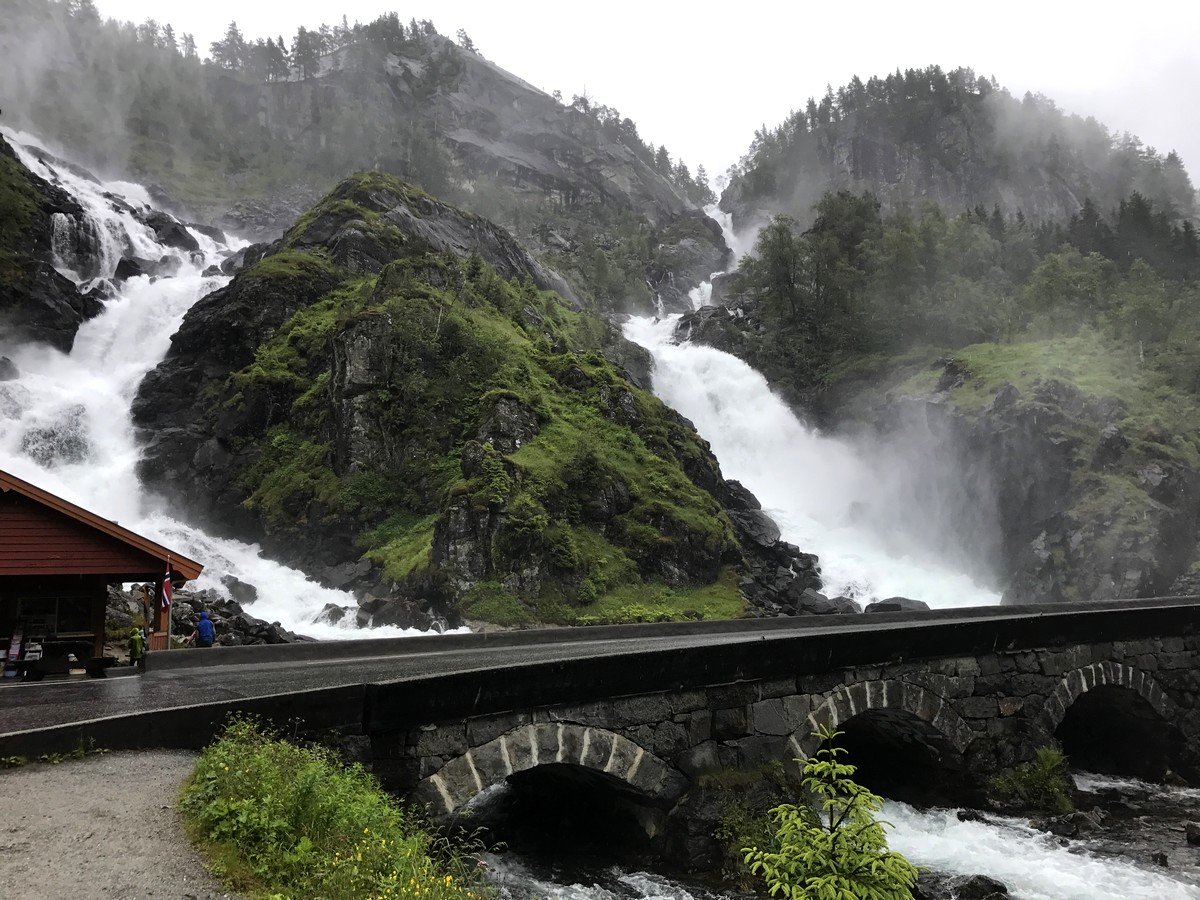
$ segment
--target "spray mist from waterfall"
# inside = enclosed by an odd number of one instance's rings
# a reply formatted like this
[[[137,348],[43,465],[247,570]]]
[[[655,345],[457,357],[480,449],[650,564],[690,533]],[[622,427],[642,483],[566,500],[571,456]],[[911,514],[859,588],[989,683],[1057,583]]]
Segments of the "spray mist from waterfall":
[[[765,377],[732,355],[707,346],[675,343],[674,332],[680,316],[631,318],[624,327],[626,337],[646,348],[654,358],[653,390],[663,401],[691,420],[709,442],[727,477],[737,479],[754,492],[781,528],[783,538],[819,556],[826,593],[868,601],[901,595],[924,601],[937,608],[996,604],[1001,598],[991,583],[990,566],[999,542],[985,474],[967,478],[955,447],[933,424],[916,414],[884,439],[864,434],[852,439],[828,436],[803,422],[770,389]],[[736,263],[752,242],[733,233],[731,217],[714,206],[707,210],[721,226]],[[693,289],[689,295],[696,309],[711,302],[711,280]]]
[[[41,344],[3,345],[0,349],[16,363],[19,379],[0,383],[0,468],[188,555],[207,567],[195,587],[228,595],[220,576],[230,575],[258,588],[258,599],[247,608],[253,615],[317,638],[382,637],[422,633],[390,626],[358,631],[350,614],[337,625],[313,622],[326,604],[353,606],[356,600],[345,592],[323,588],[298,571],[263,558],[257,546],[213,536],[184,522],[171,508],[170,498],[151,495],[136,476],[140,450],[129,411],[141,379],[162,360],[187,310],[203,296],[228,282],[228,277],[203,274],[244,242],[222,244],[195,232],[200,249],[194,253],[163,245],[135,213],[150,203],[145,189],[122,182],[96,182],[66,165],[43,162],[29,135],[4,132],[23,162],[34,173],[69,192],[86,212],[82,222],[65,216],[52,222],[57,269],[83,287],[111,281],[123,256],[165,262],[173,277],[135,276],[113,286],[102,314],[81,325],[69,355]]]

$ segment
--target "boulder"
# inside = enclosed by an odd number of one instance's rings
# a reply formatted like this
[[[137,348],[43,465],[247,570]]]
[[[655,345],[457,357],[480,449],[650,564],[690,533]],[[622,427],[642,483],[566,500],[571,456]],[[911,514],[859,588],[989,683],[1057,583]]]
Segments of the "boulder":
[[[143,223],[154,231],[156,240],[161,244],[188,252],[199,252],[200,246],[196,239],[185,226],[168,214],[159,210],[153,210],[142,218]]]
[[[1006,885],[995,879],[985,875],[975,875],[958,881],[954,888],[958,900],[997,900],[1010,895]]]
[[[1106,425],[1101,431],[1095,455],[1095,464],[1103,466],[1112,465],[1121,459],[1130,444],[1118,426],[1114,424]]]
[[[906,612],[920,612],[929,611],[930,607],[926,602],[903,597],[894,597],[870,603],[865,607],[865,613]]]
[[[259,261],[273,249],[274,245],[265,243],[256,243],[248,246],[234,252],[220,263],[220,269],[221,273],[232,276],[244,268],[248,268]]]
[[[831,602],[837,607],[837,611],[842,614],[859,614],[863,612],[863,607],[859,602],[851,598],[843,596],[832,598]]]
[[[224,231],[215,226],[196,223],[192,222],[187,222],[186,226],[190,231],[205,235],[215,242],[221,244],[225,244],[229,242]]]
[[[143,259],[131,257],[123,257],[117,264],[114,274],[114,278],[118,281],[123,281],[133,277],[137,277],[146,274],[146,268],[150,265],[149,261]]]
[[[1194,822],[1186,822],[1185,829],[1186,840],[1189,845],[1195,846],[1200,845],[1200,823]]]
[[[20,376],[19,370],[14,362],[7,357],[0,356],[0,382],[17,380]]]
[[[356,561],[343,563],[336,566],[327,567],[323,573],[322,582],[331,588],[342,590],[368,579],[375,567],[369,559],[361,559]]]
[[[957,876],[925,869],[921,871],[913,894],[914,900],[1001,900],[1010,896],[1006,885],[995,879],[983,875]]]
[[[837,614],[841,611],[837,604],[824,595],[811,588],[805,588],[796,599],[795,609],[798,614],[819,615],[830,615]]]
[[[334,625],[341,621],[353,607],[341,606],[331,603],[327,603],[319,613],[314,617],[313,622]]]
[[[259,595],[258,590],[255,586],[244,582],[232,575],[223,575],[220,582],[229,592],[231,598],[238,604],[252,604],[257,600]]]
[[[764,548],[769,548],[775,545],[781,538],[781,533],[778,526],[772,518],[760,509],[735,509],[728,512],[731,520],[738,532],[739,537],[744,543],[748,542]]]

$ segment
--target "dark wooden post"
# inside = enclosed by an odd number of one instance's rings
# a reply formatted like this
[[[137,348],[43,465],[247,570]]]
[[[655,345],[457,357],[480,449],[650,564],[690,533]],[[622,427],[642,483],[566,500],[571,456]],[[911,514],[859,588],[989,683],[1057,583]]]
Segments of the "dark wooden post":
[[[92,610],[92,627],[94,636],[93,657],[98,658],[103,656],[106,632],[107,583],[102,582],[96,582],[92,592],[93,597]]]

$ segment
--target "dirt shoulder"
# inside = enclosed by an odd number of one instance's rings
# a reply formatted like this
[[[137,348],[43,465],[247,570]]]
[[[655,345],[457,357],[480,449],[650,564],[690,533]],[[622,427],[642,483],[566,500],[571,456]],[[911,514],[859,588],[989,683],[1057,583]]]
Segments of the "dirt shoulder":
[[[182,900],[232,900],[236,895],[228,893],[204,867],[203,860],[184,835],[176,808],[179,786],[195,764],[194,754],[155,751],[134,753],[112,753],[54,765],[40,764],[0,771],[0,883],[15,897],[89,897]]]

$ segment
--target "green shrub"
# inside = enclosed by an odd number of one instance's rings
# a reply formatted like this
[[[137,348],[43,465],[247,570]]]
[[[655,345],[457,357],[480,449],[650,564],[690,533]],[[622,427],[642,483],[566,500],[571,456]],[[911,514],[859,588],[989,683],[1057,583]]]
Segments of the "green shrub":
[[[462,615],[473,620],[487,622],[505,627],[512,627],[530,624],[533,620],[528,609],[510,592],[497,582],[481,582],[470,589],[460,601],[459,608]]]
[[[214,868],[238,889],[272,896],[339,899],[418,897],[436,900],[471,900],[492,895],[481,883],[476,862],[430,833],[421,822],[405,811],[358,764],[345,768],[329,750],[296,746],[268,733],[251,720],[232,719],[219,740],[203,751],[193,774],[183,788],[180,805],[190,831],[214,859]]]
[[[1049,747],[1040,747],[1033,759],[1001,773],[989,781],[989,794],[1003,803],[1052,815],[1060,815],[1072,812],[1074,807],[1070,794],[1070,784],[1066,757],[1059,751]]]
[[[874,816],[882,807],[882,799],[851,779],[856,767],[838,761],[838,755],[847,751],[831,744],[841,733],[823,726],[813,733],[824,742],[824,747],[804,764],[803,786],[816,800],[816,806],[784,804],[770,810],[775,827],[773,849],[744,848],[745,860],[752,873],[761,875],[772,895],[778,894],[791,900],[909,900],[919,872],[903,855],[888,850],[884,823]]]

